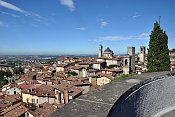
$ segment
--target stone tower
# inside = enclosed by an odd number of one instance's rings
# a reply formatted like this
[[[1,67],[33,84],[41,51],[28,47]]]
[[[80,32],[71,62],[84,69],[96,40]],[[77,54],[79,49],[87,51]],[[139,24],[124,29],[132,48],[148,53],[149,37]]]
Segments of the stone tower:
[[[135,72],[135,47],[128,47],[127,52],[130,57],[130,64],[131,66],[130,65],[132,72]]]
[[[145,62],[146,51],[146,47],[144,46],[140,46],[140,53],[139,58],[140,62],[144,62],[143,63]]]
[[[102,57],[103,55],[103,47],[101,43],[99,46],[99,48],[98,57]]]

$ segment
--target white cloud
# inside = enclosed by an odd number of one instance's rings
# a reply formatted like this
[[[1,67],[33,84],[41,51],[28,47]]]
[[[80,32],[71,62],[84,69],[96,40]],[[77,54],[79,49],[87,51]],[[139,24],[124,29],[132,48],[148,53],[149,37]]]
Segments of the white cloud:
[[[101,21],[100,27],[103,28],[107,26],[108,24],[109,23],[105,21]]]
[[[4,23],[5,22],[0,21],[0,27],[8,27],[8,24]]]
[[[104,36],[99,38],[100,41],[114,41],[127,40],[145,40],[149,39],[149,34],[145,33],[140,34],[135,36]]]
[[[140,15],[133,15],[132,18],[136,18],[142,16]]]
[[[1,14],[7,15],[11,16],[15,18],[18,18],[21,17],[15,14],[4,12],[0,11]]]
[[[100,28],[102,28],[106,27],[109,23],[102,18],[97,18],[98,21],[100,21]]]
[[[70,11],[74,11],[75,9],[74,1],[72,0],[60,0],[60,4],[61,4],[69,8]]]
[[[75,29],[79,30],[84,31],[88,29],[85,27],[80,27]]]
[[[23,10],[16,6],[1,0],[0,1],[0,6],[13,10],[23,13],[25,13],[27,12]]]
[[[132,17],[133,19],[136,18],[140,17],[142,15],[140,13],[136,12]]]
[[[46,25],[50,25],[48,23],[43,20],[36,18],[33,19],[33,20],[43,24]]]
[[[37,14],[33,12],[26,11],[14,5],[4,1],[0,0],[0,6],[4,7],[8,9],[22,13],[26,16],[33,16],[41,19],[45,19],[43,17],[38,14]],[[15,15],[14,14],[14,16],[15,16]]]

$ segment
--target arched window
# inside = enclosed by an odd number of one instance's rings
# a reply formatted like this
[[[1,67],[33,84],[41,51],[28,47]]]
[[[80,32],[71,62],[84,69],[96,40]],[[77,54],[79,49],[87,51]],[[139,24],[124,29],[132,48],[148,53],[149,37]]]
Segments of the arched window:
[[[125,66],[129,65],[128,64],[128,59],[125,59]]]

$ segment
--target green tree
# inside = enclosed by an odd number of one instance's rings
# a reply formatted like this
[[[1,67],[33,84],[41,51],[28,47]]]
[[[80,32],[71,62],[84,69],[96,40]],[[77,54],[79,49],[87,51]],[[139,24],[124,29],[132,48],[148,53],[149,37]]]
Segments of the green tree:
[[[5,79],[4,75],[5,77],[6,73],[7,72],[0,70],[0,88],[4,85],[8,83],[9,82]]]
[[[74,71],[70,71],[68,72],[69,76],[77,76],[78,74]]]
[[[171,51],[170,49],[171,52],[175,52],[175,51],[174,47]]]
[[[23,74],[24,72],[23,68],[21,67],[15,67],[13,70],[14,74]]]
[[[158,22],[156,22],[155,24],[154,22],[154,27],[152,32],[151,32],[149,44],[148,54],[147,58],[148,60],[147,69],[148,67],[148,72],[166,71],[168,71],[170,70],[170,59],[168,45],[168,37],[165,31],[162,30]]]
[[[107,67],[110,69],[116,68],[118,66],[114,64],[110,65]]]
[[[12,72],[9,70],[8,69],[5,73],[5,74],[7,77],[12,76]]]

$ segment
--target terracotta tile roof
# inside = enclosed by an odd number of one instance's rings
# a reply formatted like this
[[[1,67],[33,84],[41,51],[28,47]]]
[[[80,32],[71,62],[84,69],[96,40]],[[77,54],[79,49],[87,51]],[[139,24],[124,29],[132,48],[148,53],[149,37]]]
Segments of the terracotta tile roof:
[[[84,89],[73,86],[73,87],[68,90],[68,92],[71,96],[75,97],[84,91]]]
[[[19,85],[18,84],[18,88],[23,89],[21,90],[26,90],[32,87],[34,84],[28,84],[24,83]]]
[[[36,84],[32,85],[29,89],[35,89],[39,88],[42,84]]]
[[[1,88],[4,89],[2,88],[12,87],[16,87],[18,85],[15,83],[9,83],[5,85]]]
[[[57,76],[63,78],[69,76],[64,72],[59,72],[58,71]]]
[[[113,72],[123,72],[123,70],[119,69],[102,69],[102,71],[106,71]]]
[[[32,111],[30,109],[29,113],[30,113],[35,117],[49,117],[52,113],[56,111],[56,108],[47,102],[46,102],[42,104],[41,104],[39,108],[36,108],[36,110]]]
[[[83,65],[88,65],[92,63],[89,62],[80,62],[76,64]]]
[[[91,83],[87,80],[85,80],[83,81],[79,80],[72,83],[76,86],[91,85]]]
[[[23,93],[28,94],[35,95],[41,97],[55,97],[55,94],[54,89],[56,89],[52,86],[41,84],[36,84],[34,85],[27,90],[24,90]]]
[[[64,67],[64,68],[68,66],[67,64],[57,64],[56,67]]]
[[[22,100],[20,95],[19,94],[15,94],[15,95],[4,96],[4,99],[12,103],[18,102],[18,101]]]
[[[78,66],[73,66],[69,69],[78,70],[79,70],[83,68],[84,67]]]
[[[59,85],[55,88],[63,92],[66,90],[67,90],[75,85],[71,83],[72,84],[66,83],[64,83]]]
[[[75,77],[69,77],[65,79],[68,81],[76,81],[78,79]]]
[[[0,101],[0,110],[1,110],[8,107],[12,105],[12,103],[8,101],[1,98]]]
[[[38,86],[38,89],[46,91],[53,91],[55,88],[51,86],[42,84],[39,88]]]
[[[111,75],[113,74],[102,74],[102,73],[98,75],[101,77],[106,77],[110,79],[111,79],[115,78]]]
[[[101,64],[105,62],[102,61],[97,61],[93,62],[90,63],[94,64]]]
[[[0,113],[1,117],[3,115],[5,117],[18,117],[22,115],[23,114],[28,111],[28,109],[22,105],[20,104],[22,103],[18,103],[18,104],[11,106],[8,108],[3,110],[1,114]]]
[[[41,97],[50,97],[55,98],[55,92],[53,91],[38,91],[36,94],[36,96]]]
[[[23,91],[24,94],[37,95],[35,96],[42,97],[50,97],[55,98],[55,92],[53,91],[48,91],[36,89],[35,90],[29,91]]]

